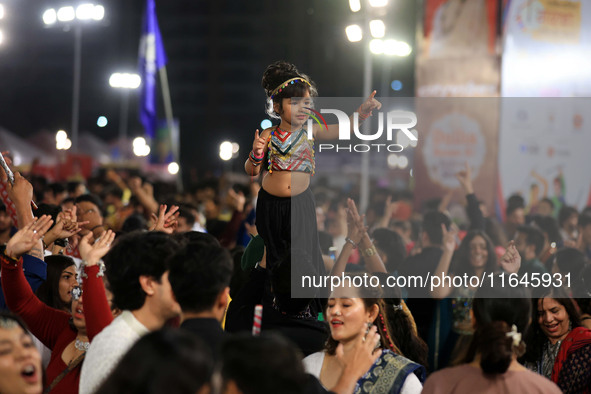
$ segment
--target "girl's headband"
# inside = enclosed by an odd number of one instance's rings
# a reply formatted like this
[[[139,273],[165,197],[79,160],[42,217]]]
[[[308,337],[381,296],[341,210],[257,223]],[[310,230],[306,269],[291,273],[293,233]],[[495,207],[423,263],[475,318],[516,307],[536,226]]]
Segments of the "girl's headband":
[[[303,82],[307,84],[311,87],[311,84],[306,79],[299,77],[295,78],[293,78],[288,80],[284,82],[276,88],[271,92],[270,99],[273,99],[276,94],[279,93],[290,84],[293,84],[297,82]]]

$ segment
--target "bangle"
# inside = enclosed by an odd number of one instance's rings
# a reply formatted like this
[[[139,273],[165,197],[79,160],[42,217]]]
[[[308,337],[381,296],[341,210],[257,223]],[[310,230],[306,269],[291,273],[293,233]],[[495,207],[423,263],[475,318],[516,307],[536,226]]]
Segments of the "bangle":
[[[261,156],[257,156],[255,155],[253,150],[251,150],[251,153],[254,159],[262,161],[262,160],[264,157],[264,152]]]
[[[264,155],[260,157],[255,156],[254,152],[252,150],[249,154],[249,161],[254,165],[252,166],[257,166],[261,164],[263,160],[264,156]]]
[[[363,256],[370,257],[378,253],[373,245],[372,246],[364,250],[362,250],[362,254]]]
[[[353,247],[355,250],[357,247],[357,245],[351,238],[347,237],[346,236],[345,241],[346,243],[350,243]]]
[[[104,262],[102,260],[98,260],[100,261],[95,265],[98,266],[99,270],[97,274],[97,278],[100,277],[104,276],[106,269]],[[82,260],[80,264],[81,272],[81,276],[84,278],[88,278],[85,269],[90,266],[88,266],[86,260]]]
[[[8,263],[12,263],[14,267],[17,267],[18,261],[19,263],[20,258],[14,258],[10,256],[6,253],[6,251],[5,249],[2,253],[2,255],[6,258],[6,262]]]

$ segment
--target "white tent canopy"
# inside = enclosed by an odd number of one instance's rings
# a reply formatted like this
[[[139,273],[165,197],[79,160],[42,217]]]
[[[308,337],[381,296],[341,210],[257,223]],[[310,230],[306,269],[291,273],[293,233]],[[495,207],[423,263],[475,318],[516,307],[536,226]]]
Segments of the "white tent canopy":
[[[16,166],[27,164],[31,164],[35,159],[39,159],[39,164],[51,166],[56,164],[57,162],[55,155],[48,154],[42,150],[37,148],[15,134],[9,131],[4,128],[0,127],[0,151],[10,151]]]

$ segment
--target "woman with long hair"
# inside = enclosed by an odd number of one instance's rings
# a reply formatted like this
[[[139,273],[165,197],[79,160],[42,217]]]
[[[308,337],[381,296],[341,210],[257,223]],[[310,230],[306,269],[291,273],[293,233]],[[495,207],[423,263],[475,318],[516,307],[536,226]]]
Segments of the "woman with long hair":
[[[580,315],[573,299],[567,296],[562,287],[548,288],[532,300],[533,311],[532,315],[533,325],[526,338],[527,350],[523,359],[528,368],[550,379],[557,384],[564,393],[591,393],[591,331],[582,325]]]
[[[556,385],[540,376],[529,371],[525,367],[518,363],[517,358],[525,352],[525,344],[521,338],[530,324],[530,313],[531,307],[527,292],[524,288],[498,287],[484,287],[478,290],[472,304],[475,332],[463,365],[444,369],[432,374],[425,383],[423,394],[460,394],[477,392],[482,393],[522,393],[557,394],[561,392]]]
[[[31,329],[32,333],[46,346],[53,351],[47,368],[45,387],[46,392],[63,393],[78,393],[81,366],[93,335],[101,331],[113,319],[109,303],[104,295],[100,296],[104,286],[97,266],[85,267],[84,271],[86,275],[84,286],[84,290],[93,295],[91,308],[83,308],[82,288],[78,287],[72,289],[72,304],[70,313],[50,307],[40,301],[34,294],[26,281],[22,268],[22,255],[30,251],[45,233],[51,224],[50,216],[43,216],[19,230],[9,241],[4,252],[0,257],[2,272],[1,280],[7,304],[12,312],[19,314]],[[115,235],[109,230],[93,245],[88,248],[102,251],[104,256]],[[87,324],[86,315],[92,315],[92,321],[97,323]],[[89,238],[85,236],[84,241],[88,243]]]
[[[401,355],[401,351],[393,338],[393,331],[388,318],[388,308],[381,296],[381,288],[369,286],[355,287],[344,286],[335,289],[329,298],[326,310],[326,319],[329,324],[331,333],[324,350],[306,357],[304,362],[307,372],[317,377],[324,387],[333,387],[341,374],[343,367],[339,362],[336,353],[340,344],[345,355],[362,333],[361,328],[366,325],[368,333],[371,326],[375,325],[380,336],[380,341],[379,345],[382,349],[382,353],[367,374],[358,380],[354,393],[370,393],[374,388],[386,393],[420,393],[425,375],[425,368]],[[354,283],[356,277],[363,278],[366,274],[357,273],[344,275]]]
[[[43,302],[50,307],[68,312],[71,310],[71,301],[72,299],[71,290],[79,284],[77,278],[76,268],[74,260],[70,257],[62,255],[51,255],[44,258],[47,268],[47,274],[46,281],[36,290],[36,296]]]

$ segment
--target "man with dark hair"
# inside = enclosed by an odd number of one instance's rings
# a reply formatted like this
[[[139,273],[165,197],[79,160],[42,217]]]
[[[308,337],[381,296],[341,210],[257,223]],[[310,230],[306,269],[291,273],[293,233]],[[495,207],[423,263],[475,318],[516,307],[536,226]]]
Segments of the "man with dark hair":
[[[182,312],[182,323],[180,327],[196,334],[210,346],[213,354],[217,355],[225,335],[221,325],[228,302],[229,286],[232,274],[233,263],[228,251],[219,246],[209,246],[201,244],[188,244],[173,255],[169,262],[170,268],[169,279],[175,298],[179,304]]]
[[[587,259],[591,260],[591,212],[585,210],[579,217],[578,222],[579,231],[581,242],[579,246],[580,249],[585,255]]]
[[[43,192],[43,200],[40,202],[53,205],[60,205],[63,200],[69,196],[63,184],[59,183],[52,183],[47,186]]]
[[[544,245],[544,234],[538,229],[530,225],[525,225],[517,227],[517,234],[515,240],[515,246],[521,257],[522,262],[518,274],[520,277],[525,274],[539,273],[541,279],[541,274],[547,273],[547,271],[539,259],[539,256],[543,249]]]
[[[103,226],[104,222],[103,209],[103,205],[101,200],[98,196],[91,194],[85,194],[76,198],[75,202],[77,209],[77,219],[80,221],[88,221],[88,223],[83,225],[80,234],[82,236],[86,235],[88,232],[92,232],[95,240],[97,238],[105,231]]]
[[[180,233],[185,232],[192,231],[196,218],[192,210],[192,209],[196,209],[186,205],[181,205],[178,211],[179,214],[178,219],[177,227],[175,232]]]
[[[113,295],[113,301],[123,312],[108,326],[96,336],[87,352],[81,373],[80,384],[80,394],[89,394],[95,392],[128,349],[143,335],[150,331],[158,330],[164,326],[165,322],[179,315],[180,307],[174,298],[168,277],[169,273],[168,259],[179,245],[168,235],[161,232],[149,232],[147,233],[132,233],[121,236],[104,258],[107,276]]]
[[[302,361],[302,356],[288,340],[278,335],[273,335],[264,334],[255,338],[248,334],[238,334],[229,338],[223,345],[221,351],[222,362],[221,367],[222,386],[219,391],[228,394],[271,394],[280,393],[284,394],[345,393],[352,393],[359,379],[366,373],[377,357],[378,353],[372,353],[372,347],[380,339],[358,341],[341,356],[339,361],[343,364],[343,372],[330,392],[326,390],[314,376],[306,373]],[[375,328],[371,328],[370,333],[375,333]]]
[[[541,200],[540,201],[537,206],[537,214],[538,214],[542,216],[553,216],[554,211],[555,207],[553,201],[549,198],[546,197]]]

